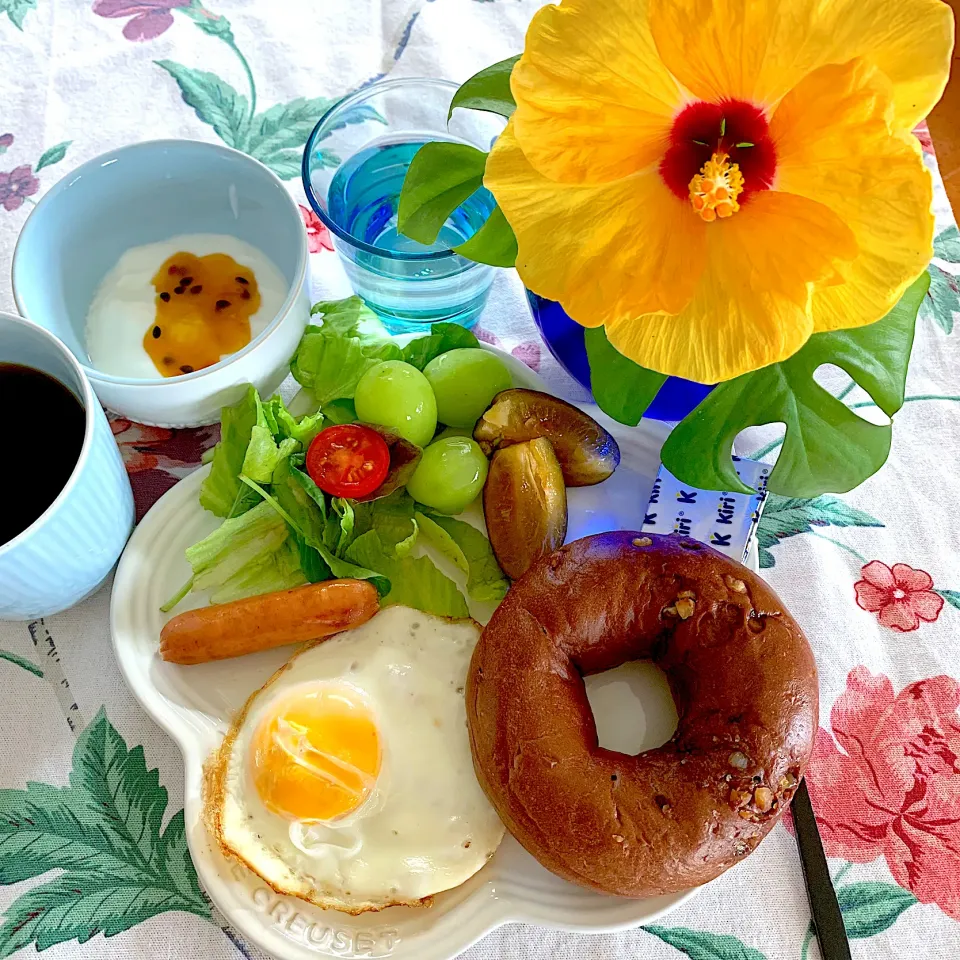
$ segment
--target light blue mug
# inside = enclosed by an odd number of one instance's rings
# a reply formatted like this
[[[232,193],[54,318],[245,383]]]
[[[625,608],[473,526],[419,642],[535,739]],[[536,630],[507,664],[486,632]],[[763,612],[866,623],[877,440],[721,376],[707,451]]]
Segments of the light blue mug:
[[[43,514],[20,534],[0,546],[0,620],[25,620],[50,615],[72,606],[96,590],[112,570],[133,527],[134,507],[131,488],[119,451],[106,418],[86,376],[68,348],[51,333],[19,317],[0,312],[0,363],[13,363],[45,372],[68,388],[79,401],[85,412],[85,433],[79,458],[63,490]],[[53,436],[38,436],[37,460],[45,443],[52,442]]]

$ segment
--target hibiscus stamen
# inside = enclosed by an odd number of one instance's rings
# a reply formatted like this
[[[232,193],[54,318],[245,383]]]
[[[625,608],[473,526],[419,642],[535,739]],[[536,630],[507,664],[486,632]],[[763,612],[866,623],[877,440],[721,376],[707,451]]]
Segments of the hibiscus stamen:
[[[740,171],[738,164],[730,162],[728,155],[722,151],[716,151],[689,183],[689,198],[694,209],[704,221],[710,222],[718,218],[726,218],[739,211],[740,207],[737,198],[743,190],[743,176]]]

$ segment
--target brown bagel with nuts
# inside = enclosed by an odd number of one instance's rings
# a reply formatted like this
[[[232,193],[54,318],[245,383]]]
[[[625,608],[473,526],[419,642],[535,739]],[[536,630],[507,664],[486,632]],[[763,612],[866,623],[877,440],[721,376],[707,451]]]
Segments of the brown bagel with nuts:
[[[620,531],[588,537],[565,546],[537,563],[516,583],[483,632],[472,659],[466,690],[468,723],[477,778],[513,836],[550,871],[580,885],[628,897],[648,897],[687,889],[710,881],[752,851],[785,811],[810,758],[818,723],[817,673],[811,650],[801,630],[767,583],[741,565],[689,538]],[[680,721],[671,741],[635,757],[600,748],[582,677],[636,659],[651,659],[667,673]]]

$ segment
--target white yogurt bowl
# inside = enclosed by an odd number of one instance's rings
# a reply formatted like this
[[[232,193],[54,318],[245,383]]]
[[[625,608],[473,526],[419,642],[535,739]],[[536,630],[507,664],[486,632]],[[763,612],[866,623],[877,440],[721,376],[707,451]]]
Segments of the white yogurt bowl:
[[[223,146],[188,140],[149,141],[119,148],[83,164],[56,184],[38,203],[22,229],[14,255],[12,274],[14,297],[22,315],[58,336],[71,350],[87,374],[101,402],[110,410],[138,422],[167,427],[197,426],[218,421],[221,407],[236,402],[248,382],[254,384],[262,395],[270,395],[281,383],[309,317],[308,246],[298,208],[281,181],[268,168],[242,153]],[[277,267],[287,287],[285,299],[263,329],[247,346],[210,366],[171,378],[122,376],[97,369],[91,361],[86,339],[87,314],[102,281],[129,249],[194,234],[219,234],[233,237],[258,249]]]

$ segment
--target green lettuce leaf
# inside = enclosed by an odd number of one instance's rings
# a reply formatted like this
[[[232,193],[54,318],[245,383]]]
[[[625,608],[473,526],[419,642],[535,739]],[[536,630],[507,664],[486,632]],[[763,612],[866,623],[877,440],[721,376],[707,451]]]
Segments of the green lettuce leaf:
[[[294,467],[287,461],[282,461],[273,475],[270,493],[280,507],[282,514],[296,534],[309,542],[322,542],[326,520],[326,511],[315,498],[313,490],[308,489],[308,485],[315,487],[312,480]],[[317,489],[322,499],[324,494]]]
[[[382,601],[384,605],[405,605],[434,615],[461,618],[469,617],[466,601],[454,582],[440,572],[428,557],[415,558],[408,556],[400,558],[390,555],[390,551],[382,543],[376,530],[369,530],[350,545],[346,553],[347,560],[379,572],[389,579],[391,588]]]
[[[221,438],[215,448],[210,472],[201,485],[200,494],[200,505],[220,518],[240,515],[255,505],[260,498],[239,481],[252,431],[257,424],[260,403],[255,388],[251,385],[242,399],[232,406],[223,408],[221,416]]]
[[[354,533],[355,517],[354,510],[349,500],[337,497],[331,498],[332,514],[338,519],[339,533],[334,551],[338,557],[343,557],[345,550],[353,538]]]
[[[317,302],[311,309],[311,315],[320,318],[323,324],[317,329],[326,334],[357,339],[368,357],[384,360],[401,358],[400,348],[395,344],[379,317],[357,295],[342,300]]]
[[[292,544],[288,543],[289,535],[286,523],[268,504],[261,502],[241,515],[227,519],[212,533],[186,550],[185,556],[193,572],[192,591],[211,590],[211,602],[218,603],[296,586],[306,582]]]
[[[456,324],[448,323],[436,323],[431,325],[431,334],[413,340],[403,348],[402,359],[422,371],[429,362],[441,354],[454,349],[479,347],[480,343],[472,332]]]
[[[369,579],[383,596],[391,589],[387,574],[335,555],[335,547],[328,546],[327,531],[331,529],[331,519],[336,523],[337,545],[343,528],[335,509],[328,510],[325,516],[302,480],[295,476],[298,471],[290,466],[289,461],[283,461],[274,475],[270,494],[264,492],[265,500],[290,526],[298,547],[301,566],[307,578],[314,582],[332,577]]]
[[[415,514],[415,520],[426,539],[430,544],[449,560],[466,576],[469,572],[469,564],[463,551],[450,534],[433,519],[417,510]]]
[[[269,483],[279,463],[300,449],[300,443],[292,438],[283,439],[278,444],[266,425],[256,424],[251,432],[251,437],[242,463],[241,473],[260,483]]]
[[[372,530],[378,533],[381,542],[387,550],[400,557],[407,555],[417,541],[418,527],[414,518],[415,506],[413,499],[404,489],[398,489],[389,496],[366,503],[355,504],[356,517],[354,534],[358,537]]]
[[[326,496],[309,475],[300,469],[289,469],[289,476],[293,477],[303,488],[309,497],[314,501],[324,518],[325,518],[327,513],[326,502]],[[291,468],[293,465],[293,458],[290,458]]]
[[[327,403],[323,408],[323,416],[332,424],[355,423],[358,419],[355,407],[351,399],[340,399]]]
[[[384,360],[401,359],[401,350],[390,338],[378,317],[357,296],[343,300],[319,302],[313,306],[311,313],[322,320],[322,326],[312,325],[307,327],[291,363],[291,371],[294,377],[314,398],[321,407],[329,405],[334,401],[353,398],[357,383],[367,370]]]
[[[298,418],[293,416],[288,410],[280,397],[276,396],[263,406],[266,413],[273,417],[276,427],[273,431],[275,437],[282,439],[290,438],[299,442],[305,450],[316,435],[323,428],[324,416],[320,411],[312,415],[305,415]]]
[[[389,341],[390,335],[375,312],[368,307],[358,295],[336,301],[320,301],[311,307],[311,316],[318,317],[322,322],[322,329],[328,333],[359,338],[364,346]]]
[[[294,539],[288,536],[276,551],[266,554],[244,566],[211,594],[211,603],[218,604],[257,595],[284,590],[306,584],[308,580],[301,567],[299,552]]]
[[[308,327],[291,362],[291,371],[294,377],[315,399],[322,407],[332,401],[344,398],[351,399],[354,395],[357,383],[369,369],[383,361],[379,358],[368,356],[358,338],[323,332],[322,328]]]
[[[497,563],[488,539],[483,532],[466,522],[431,511],[425,511],[435,526],[443,530],[457,548],[467,566],[467,591],[472,600],[500,602],[509,590],[509,582]],[[435,545],[463,569],[455,555],[451,554],[449,545],[441,541]],[[425,534],[430,535],[425,528]]]

